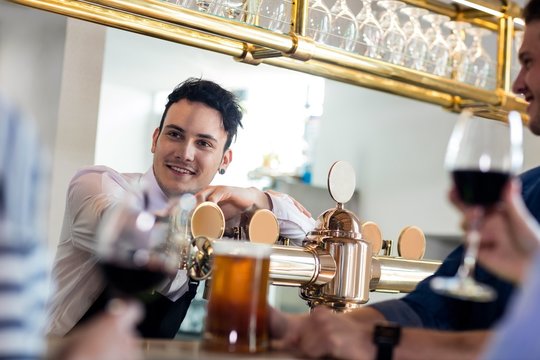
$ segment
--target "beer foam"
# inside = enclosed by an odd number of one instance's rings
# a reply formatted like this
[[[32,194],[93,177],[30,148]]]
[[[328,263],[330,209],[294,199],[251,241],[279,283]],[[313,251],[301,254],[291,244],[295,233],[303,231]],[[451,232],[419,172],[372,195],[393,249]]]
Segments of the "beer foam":
[[[216,240],[213,243],[214,254],[221,255],[243,256],[247,257],[258,258],[268,258],[272,252],[272,247],[270,244],[252,243],[254,242],[235,240],[229,240],[222,239]]]

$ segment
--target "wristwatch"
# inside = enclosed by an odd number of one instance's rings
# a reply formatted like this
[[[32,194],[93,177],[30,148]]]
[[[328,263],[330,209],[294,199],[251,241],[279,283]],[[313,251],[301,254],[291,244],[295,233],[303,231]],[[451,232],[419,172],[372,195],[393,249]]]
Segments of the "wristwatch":
[[[401,328],[398,324],[394,323],[387,322],[387,323],[376,324],[374,329],[373,338],[373,342],[377,347],[377,353],[376,360],[391,360],[393,353],[393,349],[395,345],[399,344],[401,333]]]

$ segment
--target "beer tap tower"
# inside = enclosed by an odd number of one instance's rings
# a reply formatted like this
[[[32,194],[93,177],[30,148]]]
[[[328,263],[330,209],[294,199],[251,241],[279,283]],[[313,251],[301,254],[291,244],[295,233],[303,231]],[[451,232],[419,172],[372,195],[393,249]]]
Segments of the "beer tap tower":
[[[433,273],[441,265],[439,261],[421,260],[426,241],[417,227],[406,228],[399,237],[398,252],[400,256],[394,257],[390,256],[391,240],[382,240],[380,232],[374,223],[361,223],[357,216],[344,208],[344,204],[351,199],[356,185],[354,170],[350,164],[338,160],[330,169],[328,179],[328,187],[330,194],[337,204],[335,208],[329,209],[319,216],[314,230],[308,233],[301,247],[295,246],[273,245],[270,263],[270,282],[275,285],[300,287],[300,296],[307,301],[309,306],[325,305],[338,312],[345,312],[360,306],[368,301],[370,291],[394,292],[411,292],[417,283]],[[226,232],[222,214],[217,206],[203,203],[193,212],[192,219],[193,244],[194,249],[188,267],[188,273],[191,278],[201,280],[209,277],[211,273],[212,243],[214,238],[219,238]],[[241,226],[246,234],[265,234],[263,242],[267,242],[269,238],[277,241],[280,231],[271,226],[269,231],[254,231],[250,229],[257,225],[253,220],[250,224]],[[259,213],[257,224],[274,224],[268,216],[273,216],[272,212]],[[380,250],[385,250],[385,255],[379,255]],[[250,237],[249,241],[258,241]]]

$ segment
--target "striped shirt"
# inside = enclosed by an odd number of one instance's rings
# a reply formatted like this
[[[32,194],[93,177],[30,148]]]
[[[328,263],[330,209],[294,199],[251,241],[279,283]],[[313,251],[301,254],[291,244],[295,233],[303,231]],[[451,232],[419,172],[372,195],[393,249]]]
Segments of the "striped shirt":
[[[24,119],[20,113],[0,100],[0,359],[30,359],[41,358],[45,349],[44,327],[46,320],[45,308],[49,290],[48,257],[45,240],[44,211],[46,188],[46,174],[44,170],[48,168],[44,153],[39,144],[37,130],[31,121]]]

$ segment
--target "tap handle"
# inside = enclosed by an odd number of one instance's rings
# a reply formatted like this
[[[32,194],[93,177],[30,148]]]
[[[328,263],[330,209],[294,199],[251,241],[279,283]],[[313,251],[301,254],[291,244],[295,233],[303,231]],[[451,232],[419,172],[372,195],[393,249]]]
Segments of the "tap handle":
[[[418,260],[422,259],[425,253],[426,245],[426,241],[425,236],[422,230],[416,226],[408,226],[403,229],[400,233],[398,240],[398,252],[399,256],[409,260]]]

